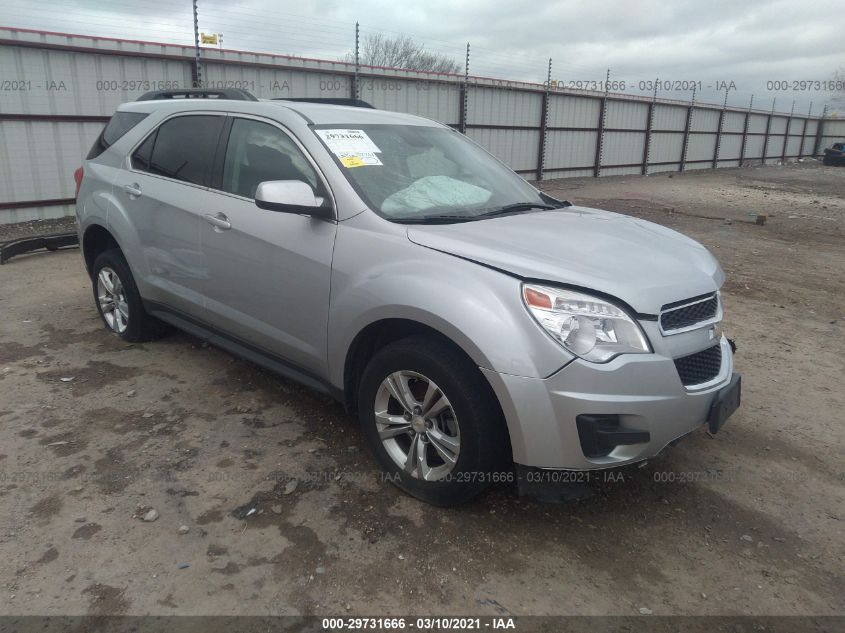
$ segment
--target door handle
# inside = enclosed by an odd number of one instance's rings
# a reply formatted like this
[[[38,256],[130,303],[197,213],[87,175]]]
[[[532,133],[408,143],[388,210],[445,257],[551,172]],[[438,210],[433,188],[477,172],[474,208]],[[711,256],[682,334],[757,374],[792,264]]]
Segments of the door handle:
[[[132,183],[124,186],[124,190],[130,197],[134,199],[139,197],[142,195],[142,191],[140,187],[137,183]]]
[[[213,226],[215,231],[220,232],[224,230],[228,230],[232,228],[232,226],[225,214],[221,213],[217,213],[216,215],[206,214],[203,216],[206,221]]]

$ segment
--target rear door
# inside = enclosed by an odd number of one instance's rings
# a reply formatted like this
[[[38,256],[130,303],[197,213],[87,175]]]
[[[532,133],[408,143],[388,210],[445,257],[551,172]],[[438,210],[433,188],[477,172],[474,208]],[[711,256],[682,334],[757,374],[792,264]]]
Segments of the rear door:
[[[204,315],[203,292],[208,275],[208,266],[200,245],[200,230],[204,215],[215,197],[209,190],[215,153],[226,118],[225,113],[183,113],[166,119],[134,149],[130,157],[130,168],[122,173],[115,184],[114,191],[126,209],[136,232],[140,249],[134,253],[140,264],[141,291],[146,300],[159,302],[179,312],[201,319]]]
[[[234,115],[220,154],[214,203],[206,209],[225,222],[223,226],[203,223],[201,241],[209,271],[206,299],[207,319],[216,327],[286,360],[298,369],[319,376],[325,375],[326,337],[332,256],[337,223],[305,216],[259,209],[254,202],[255,190],[260,182],[276,180],[298,180],[306,182],[327,204],[331,203],[330,192],[311,160],[296,139],[278,124],[264,119]]]

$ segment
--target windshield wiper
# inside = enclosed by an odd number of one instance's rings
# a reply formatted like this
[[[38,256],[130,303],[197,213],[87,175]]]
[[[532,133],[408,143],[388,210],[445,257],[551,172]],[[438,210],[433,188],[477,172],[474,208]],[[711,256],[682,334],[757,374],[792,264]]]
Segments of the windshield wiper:
[[[475,217],[491,217],[500,215],[525,211],[529,211],[534,209],[547,210],[552,210],[562,208],[562,207],[544,203],[524,202],[519,202],[517,203],[509,204],[502,207],[485,212]]]
[[[414,217],[393,219],[394,222],[406,224],[447,224],[461,222],[468,222],[500,215],[529,211],[534,209],[545,210],[553,210],[563,208],[570,205],[566,204],[555,205],[537,202],[519,202],[517,203],[509,204],[499,208],[489,210],[479,214],[473,215],[445,214],[436,214]]]
[[[429,215],[405,218],[398,218],[391,220],[397,223],[406,224],[447,224],[472,221],[480,216],[474,216],[447,214],[434,214]]]

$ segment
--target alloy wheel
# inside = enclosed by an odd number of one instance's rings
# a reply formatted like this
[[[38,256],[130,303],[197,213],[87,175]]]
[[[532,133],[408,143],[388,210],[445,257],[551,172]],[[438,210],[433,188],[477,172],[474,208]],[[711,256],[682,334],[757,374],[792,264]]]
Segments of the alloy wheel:
[[[375,420],[380,439],[389,456],[407,475],[427,481],[437,481],[447,476],[455,468],[460,450],[460,432],[457,417],[448,398],[434,382],[420,373],[404,370],[391,373],[382,382],[376,394],[374,408]]]
[[[129,308],[123,284],[114,270],[108,267],[103,267],[98,274],[97,283],[97,293],[99,305],[107,325],[114,331],[122,334],[127,329],[129,318]]]

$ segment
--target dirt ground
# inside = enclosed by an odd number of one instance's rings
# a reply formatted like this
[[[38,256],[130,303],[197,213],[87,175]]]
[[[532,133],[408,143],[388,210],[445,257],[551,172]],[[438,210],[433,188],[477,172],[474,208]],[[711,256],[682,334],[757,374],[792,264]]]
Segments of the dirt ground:
[[[705,243],[727,272],[725,330],[738,344],[736,368],[744,374],[743,406],[715,438],[699,432],[651,463],[601,487],[590,500],[554,506],[521,499],[507,485],[458,510],[427,507],[380,480],[354,421],[335,403],[180,333],[143,346],[127,344],[107,333],[99,321],[78,250],[20,256],[0,268],[0,612],[7,614],[548,614],[845,615],[845,415],[845,238],[845,170],[811,164],[652,176],[548,181],[543,187],[576,203],[624,211],[675,228]],[[154,522],[142,519],[152,508],[160,515]]]

